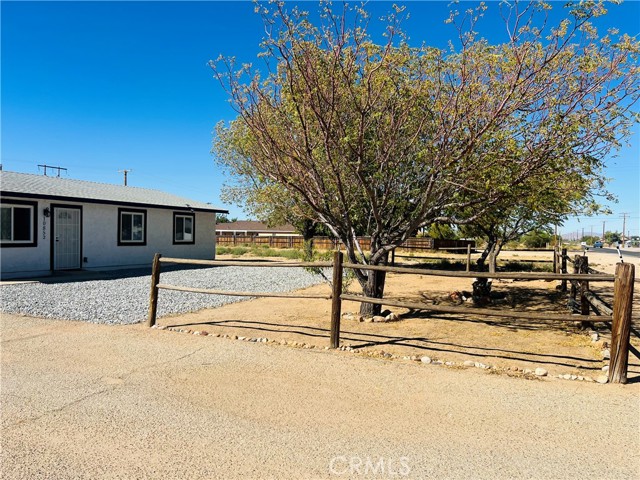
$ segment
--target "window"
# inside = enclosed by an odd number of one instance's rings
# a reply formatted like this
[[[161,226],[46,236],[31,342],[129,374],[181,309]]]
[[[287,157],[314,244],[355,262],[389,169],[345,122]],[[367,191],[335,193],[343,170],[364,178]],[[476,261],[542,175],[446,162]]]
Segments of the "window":
[[[174,244],[191,244],[195,243],[195,216],[192,214],[174,213]]]
[[[10,201],[12,203],[3,203],[0,207],[0,242],[2,246],[13,247],[27,246],[25,247],[37,246],[37,240],[35,235],[36,229],[36,214],[37,202]]]
[[[146,210],[138,210],[118,209],[118,245],[122,246],[127,245],[146,245]]]

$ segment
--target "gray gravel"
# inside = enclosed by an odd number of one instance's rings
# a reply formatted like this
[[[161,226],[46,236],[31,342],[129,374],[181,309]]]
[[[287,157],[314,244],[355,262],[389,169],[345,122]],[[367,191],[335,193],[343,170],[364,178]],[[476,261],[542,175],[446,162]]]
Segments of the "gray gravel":
[[[14,313],[47,318],[77,320],[106,324],[133,324],[144,320],[147,314],[150,282],[149,272],[145,270],[130,270],[105,273],[100,280],[69,281],[58,282],[50,280],[40,283],[7,284],[0,287],[2,313]],[[235,291],[264,292],[286,292],[314,285],[323,282],[322,277],[299,268],[216,267],[211,268],[183,269],[162,272],[160,282],[172,285]],[[158,317],[189,312],[245,300],[251,297],[222,296],[160,290],[158,305]]]

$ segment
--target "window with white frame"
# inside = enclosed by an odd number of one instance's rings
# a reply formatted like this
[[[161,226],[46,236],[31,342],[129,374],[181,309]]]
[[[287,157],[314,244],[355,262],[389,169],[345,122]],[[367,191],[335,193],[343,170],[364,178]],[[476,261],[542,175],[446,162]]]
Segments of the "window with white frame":
[[[37,203],[35,202],[12,201],[0,204],[0,242],[2,246],[36,246],[37,242],[35,234],[36,211]]]
[[[146,245],[146,210],[140,210],[118,209],[118,245]]]
[[[174,213],[174,244],[181,243],[185,244],[189,243],[193,244],[195,241],[195,216],[192,214]]]

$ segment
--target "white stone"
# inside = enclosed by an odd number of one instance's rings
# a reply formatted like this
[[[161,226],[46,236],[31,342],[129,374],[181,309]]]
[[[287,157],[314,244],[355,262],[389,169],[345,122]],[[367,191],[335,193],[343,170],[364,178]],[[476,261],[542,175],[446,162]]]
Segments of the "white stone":
[[[396,313],[391,312],[393,313],[391,313],[385,317],[385,321],[391,322],[392,321],[396,321],[400,318],[399,317]]]
[[[610,359],[610,350],[608,349],[603,349],[601,353],[603,357],[603,359]]]
[[[386,318],[382,316],[374,316],[372,319],[372,321],[377,323],[381,323],[386,321]]]
[[[548,373],[546,369],[540,367],[535,369],[534,374],[537,376],[547,376]]]
[[[562,375],[562,378],[566,380],[570,380],[571,379],[571,375],[569,374],[566,374]]]
[[[475,362],[470,360],[468,360],[463,362],[463,365],[469,367],[473,367],[475,366]]]
[[[432,359],[431,358],[427,356],[424,356],[420,359],[422,363],[428,364],[432,363]]]
[[[598,377],[597,376],[596,382],[603,384],[609,383],[608,382],[608,376],[603,375]]]
[[[606,373],[607,372],[609,371],[609,365],[606,365],[602,367],[602,371]]]
[[[595,332],[591,334],[591,338],[592,342],[597,342],[599,339],[599,334],[596,332]]]

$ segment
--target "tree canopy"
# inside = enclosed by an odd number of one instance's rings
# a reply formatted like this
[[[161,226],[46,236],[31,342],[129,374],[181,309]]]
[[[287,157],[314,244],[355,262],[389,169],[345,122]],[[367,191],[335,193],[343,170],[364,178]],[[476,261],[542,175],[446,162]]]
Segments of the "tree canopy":
[[[385,263],[389,252],[423,226],[436,222],[471,224],[504,199],[513,199],[518,189],[545,188],[549,172],[571,172],[574,178],[597,177],[603,160],[629,133],[629,126],[636,120],[631,108],[638,97],[637,40],[613,31],[601,37],[590,21],[606,12],[601,1],[589,1],[568,5],[567,18],[555,26],[547,24],[548,3],[512,3],[504,17],[510,40],[494,46],[473,31],[487,7],[483,3],[465,13],[464,23],[453,13],[451,19],[460,46],[447,49],[410,45],[401,30],[403,11],[398,7],[386,18],[386,38],[377,43],[369,32],[369,17],[364,7],[346,3],[340,8],[321,3],[319,20],[313,23],[307,13],[279,2],[258,6],[267,34],[262,46],[267,73],[261,73],[250,64],[236,65],[234,59],[222,57],[210,64],[239,116],[229,124],[218,124],[214,147],[218,161],[248,188],[310,220],[322,223],[342,242],[351,263]],[[384,275],[359,269],[355,273],[367,295],[382,296]],[[365,253],[356,238],[362,232],[371,237],[371,249]],[[364,313],[378,309],[364,304]]]

